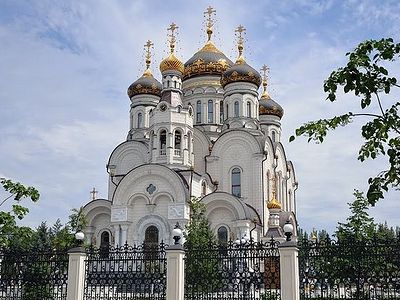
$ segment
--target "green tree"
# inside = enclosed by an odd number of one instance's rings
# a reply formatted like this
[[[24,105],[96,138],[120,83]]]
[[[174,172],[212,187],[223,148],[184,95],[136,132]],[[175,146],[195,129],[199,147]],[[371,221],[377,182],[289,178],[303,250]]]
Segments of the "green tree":
[[[18,182],[13,182],[12,180],[4,178],[0,178],[0,183],[4,189],[9,195],[3,199],[0,204],[0,207],[4,205],[7,201],[11,199],[15,201],[10,211],[0,211],[0,246],[3,247],[8,246],[11,240],[15,238],[19,238],[17,234],[22,234],[25,239],[32,233],[28,230],[24,229],[18,229],[16,221],[17,219],[22,220],[29,211],[30,210],[19,203],[26,198],[30,198],[34,202],[38,202],[40,195],[37,189],[31,186],[26,187],[22,184]]]
[[[70,211],[72,211],[72,213],[69,217],[69,221],[68,223],[71,228],[72,231],[75,232],[82,230],[87,226],[87,219],[85,214],[84,213],[84,209],[85,208],[81,207],[78,209],[74,208]]]
[[[400,57],[400,43],[396,43],[390,38],[378,40],[368,40],[361,43],[351,52],[347,53],[348,59],[347,65],[332,72],[324,84],[324,91],[328,93],[327,99],[332,102],[337,100],[338,87],[342,86],[344,93],[353,93],[360,101],[362,112],[350,112],[331,118],[309,122],[296,129],[295,136],[307,136],[309,141],[323,142],[327,132],[340,126],[346,126],[357,118],[368,118],[367,122],[361,127],[361,134],[365,141],[359,151],[358,160],[374,159],[380,155],[385,155],[388,160],[387,168],[374,176],[368,179],[369,186],[367,194],[368,202],[373,205],[380,199],[384,198],[384,192],[392,188],[398,189],[400,184],[400,118],[398,112],[400,103],[389,97],[384,97],[387,103],[383,103],[382,95],[391,93],[395,88],[399,88],[396,77],[389,74],[388,66]],[[376,112],[371,113],[368,109],[372,108],[374,102],[378,108]],[[292,141],[296,138],[292,135],[288,141]]]
[[[368,215],[369,204],[368,199],[365,198],[362,192],[355,190],[354,195],[355,199],[352,203],[348,203],[351,213],[347,219],[346,223],[339,223],[335,234],[339,241],[366,241],[371,240],[374,236],[375,230],[375,226],[374,219]]]

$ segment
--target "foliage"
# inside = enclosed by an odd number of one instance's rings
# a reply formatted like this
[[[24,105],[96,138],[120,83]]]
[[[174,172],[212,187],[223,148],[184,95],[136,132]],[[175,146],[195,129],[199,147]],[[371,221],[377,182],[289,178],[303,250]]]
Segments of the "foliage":
[[[209,222],[205,215],[206,210],[206,206],[200,200],[196,198],[192,198],[189,202],[190,210],[190,223],[186,227],[185,240],[186,238],[185,246],[189,248],[192,247],[201,247],[205,245],[212,244],[216,244],[216,239],[212,231],[211,231]]]
[[[394,102],[386,110],[381,100],[382,93],[390,94],[394,88],[400,87],[395,77],[391,76],[385,66],[388,62],[392,62],[400,57],[400,43],[394,43],[392,38],[378,40],[368,40],[359,44],[354,51],[346,54],[349,60],[346,66],[332,72],[324,84],[324,91],[328,93],[327,99],[332,102],[337,100],[338,87],[342,85],[344,93],[353,93],[360,101],[361,108],[363,112],[359,113],[351,112],[328,119],[322,119],[315,121],[309,122],[296,129],[295,136],[307,136],[309,141],[323,142],[328,131],[350,123],[356,118],[364,117],[372,119],[364,124],[361,129],[361,134],[365,141],[359,151],[358,160],[374,159],[380,155],[385,155],[388,159],[388,168],[380,172],[374,177],[368,178],[369,188],[367,194],[368,202],[373,205],[380,199],[384,198],[383,193],[391,188],[399,189],[400,183],[400,118],[398,113],[400,102]],[[371,105],[375,99],[379,111],[375,113],[364,112]],[[292,135],[288,141],[292,141],[296,138]]]
[[[9,238],[11,237],[19,239],[21,234],[23,238],[27,238],[31,233],[28,229],[18,229],[16,222],[17,219],[22,220],[29,211],[29,209],[19,204],[25,198],[30,198],[34,202],[38,202],[40,195],[38,190],[30,186],[26,187],[22,184],[18,182],[13,182],[12,180],[4,178],[0,178],[0,183],[5,191],[9,193],[7,197],[1,201],[0,206],[4,205],[9,199],[12,199],[17,203],[12,205],[11,211],[0,211],[0,246],[2,247],[7,246],[11,239]]]
[[[72,213],[69,217],[69,224],[73,232],[76,232],[82,230],[86,227],[88,222],[84,213],[84,209],[85,208],[81,207],[78,209],[75,208],[71,210],[73,212]]]
[[[348,203],[350,208],[351,214],[347,219],[347,223],[339,223],[335,234],[339,241],[366,241],[370,239],[374,236],[375,232],[375,226],[373,218],[369,216],[368,212],[369,206],[368,199],[365,198],[362,192],[355,190],[354,195],[355,199],[352,203]]]

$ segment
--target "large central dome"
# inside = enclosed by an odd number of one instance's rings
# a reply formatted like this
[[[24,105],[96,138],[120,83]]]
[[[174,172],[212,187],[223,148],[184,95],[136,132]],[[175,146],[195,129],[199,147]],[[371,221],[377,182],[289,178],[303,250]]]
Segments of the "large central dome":
[[[229,59],[216,47],[212,41],[208,41],[205,45],[188,60],[184,65],[184,75],[183,80],[188,79],[196,76],[207,75],[218,75],[220,76],[234,63]]]

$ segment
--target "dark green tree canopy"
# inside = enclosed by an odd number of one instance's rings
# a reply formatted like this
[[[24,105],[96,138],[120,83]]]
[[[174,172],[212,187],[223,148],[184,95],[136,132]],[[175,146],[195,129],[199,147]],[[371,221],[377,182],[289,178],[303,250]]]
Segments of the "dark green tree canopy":
[[[400,43],[396,43],[390,38],[378,40],[368,40],[361,43],[351,52],[346,54],[349,58],[346,66],[332,72],[329,77],[324,83],[324,91],[328,93],[327,100],[333,102],[337,100],[338,87],[343,87],[344,93],[353,93],[360,102],[361,112],[349,112],[339,116],[309,122],[296,129],[295,136],[307,136],[309,141],[323,142],[327,132],[340,126],[346,126],[356,118],[365,117],[368,121],[361,127],[361,134],[365,141],[361,146],[358,158],[361,162],[367,159],[374,159],[381,155],[387,156],[387,168],[379,171],[375,176],[368,179],[369,188],[367,194],[368,202],[373,205],[380,199],[384,198],[384,192],[391,188],[399,189],[400,183],[400,118],[398,113],[400,102],[392,96],[394,90],[400,87],[395,76],[390,74],[390,67],[394,67],[400,55]],[[378,109],[373,114],[368,111],[374,100]],[[292,141],[296,138],[292,135],[288,141]],[[382,98],[385,93],[386,97]]]

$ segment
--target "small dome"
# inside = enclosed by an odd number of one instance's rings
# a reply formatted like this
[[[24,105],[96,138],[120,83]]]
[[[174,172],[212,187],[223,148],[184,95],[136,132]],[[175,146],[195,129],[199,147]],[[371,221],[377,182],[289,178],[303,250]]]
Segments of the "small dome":
[[[168,70],[172,70],[177,71],[183,74],[184,72],[184,64],[172,53],[160,63],[160,69],[161,73],[162,73]]]
[[[213,42],[209,41],[204,45],[204,47],[194,54],[184,65],[184,80],[193,77],[203,75],[220,75],[230,67],[234,63],[226,57],[224,53],[217,49]]]
[[[141,77],[130,85],[127,91],[128,96],[131,98],[136,95],[143,94],[150,94],[158,96],[161,96],[162,84],[154,78],[150,70],[151,69],[146,69],[146,70]]]
[[[284,111],[282,107],[276,102],[272,100],[268,93],[264,90],[264,92],[261,97],[259,101],[259,115],[275,115],[279,117],[280,118],[282,118]]]
[[[234,82],[247,82],[254,83],[258,88],[261,84],[261,76],[258,71],[257,71],[246,63],[243,56],[239,56],[239,57],[234,65],[224,72],[220,82],[224,88],[228,84]]]
[[[272,200],[268,201],[267,206],[268,209],[281,209],[281,205],[278,201],[277,199],[273,198]]]

